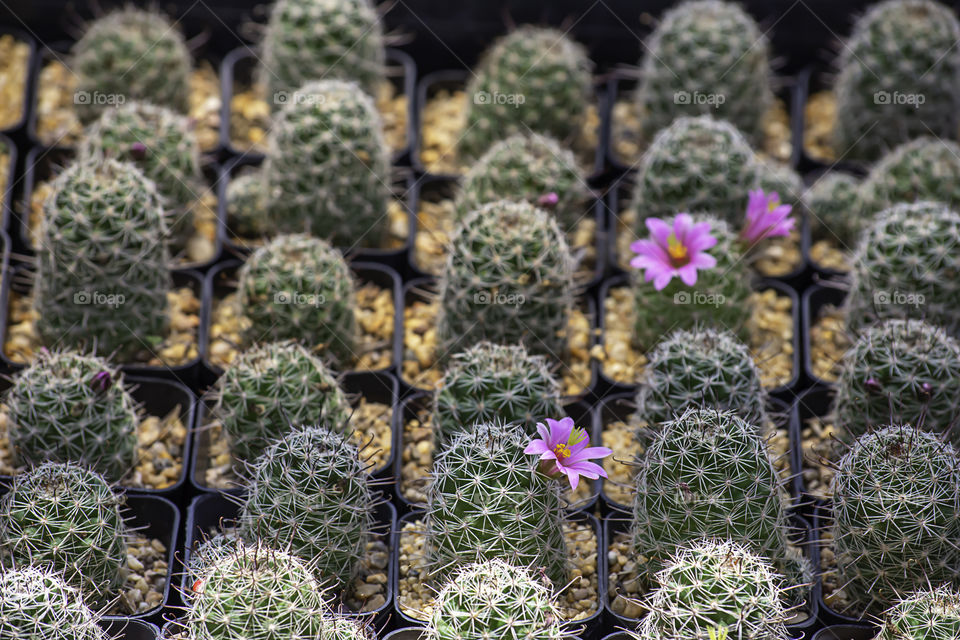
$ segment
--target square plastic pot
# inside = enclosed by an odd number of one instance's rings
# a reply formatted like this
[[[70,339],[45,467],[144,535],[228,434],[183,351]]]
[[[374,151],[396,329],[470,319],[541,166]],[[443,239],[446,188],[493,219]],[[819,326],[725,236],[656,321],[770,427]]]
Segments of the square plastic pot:
[[[802,317],[801,324],[804,359],[804,374],[811,384],[828,385],[834,384],[821,378],[814,373],[812,362],[812,352],[811,331],[818,320],[823,309],[829,305],[840,308],[843,304],[847,294],[846,289],[834,286],[813,285],[804,291],[801,304],[802,308]]]
[[[16,145],[11,139],[4,135],[0,134],[0,148],[4,149],[8,155],[7,177],[5,182],[0,184],[0,225],[0,229],[7,229],[7,223],[10,218],[13,204],[13,195],[17,182],[16,168],[17,164],[18,152]]]
[[[0,130],[0,134],[13,134],[19,132],[26,125],[32,104],[31,100],[33,81],[33,70],[38,56],[36,43],[32,37],[20,29],[3,25],[0,29],[0,36],[10,35],[17,41],[27,44],[29,50],[26,67],[23,72],[27,75],[24,79],[24,91],[21,97],[21,113],[19,118],[11,124]]]
[[[818,263],[810,254],[812,246],[820,238],[813,238],[817,224],[815,214],[804,207],[801,229],[802,233],[802,250],[805,262],[810,266],[813,271],[812,283],[828,280],[846,280],[849,276],[849,272],[835,269]],[[809,173],[804,177],[807,189],[822,177],[835,171],[831,169],[821,168]],[[865,176],[861,173],[851,173],[847,171],[842,173],[860,178]],[[853,249],[853,245],[849,249]]]
[[[160,630],[156,625],[138,620],[116,620],[114,621],[104,622],[101,626],[107,632],[107,636],[113,640],[155,640],[160,638]]]
[[[820,630],[813,636],[813,640],[873,640],[877,632],[873,627],[860,625],[833,625]]]

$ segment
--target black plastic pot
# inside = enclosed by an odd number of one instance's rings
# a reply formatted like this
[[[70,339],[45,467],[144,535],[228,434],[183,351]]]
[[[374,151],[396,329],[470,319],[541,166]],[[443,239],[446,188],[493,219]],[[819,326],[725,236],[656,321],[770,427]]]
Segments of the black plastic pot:
[[[816,229],[816,223],[811,212],[804,207],[802,222],[802,250],[805,262],[813,269],[815,276],[814,280],[821,279],[845,279],[849,276],[849,272],[835,269],[822,265],[812,258],[810,252],[813,245],[820,238],[813,235],[819,235]],[[805,182],[807,187],[811,186],[819,179],[828,173],[833,173],[828,169],[819,169],[808,173],[805,177]],[[863,174],[854,174],[861,178]]]
[[[824,625],[851,625],[862,626],[870,623],[863,619],[846,615],[836,611],[826,604],[821,580],[818,580],[819,591],[818,595],[820,618]],[[820,533],[829,527],[829,507],[826,502],[820,501],[814,511],[813,518],[813,525],[811,529],[812,542],[818,549],[824,544],[820,537]],[[819,557],[816,564],[819,568]]]
[[[256,51],[249,46],[242,46],[231,51],[225,56],[220,71],[222,104],[221,109],[221,126],[220,135],[221,145],[230,155],[241,155],[251,159],[262,158],[263,154],[255,150],[247,150],[235,147],[231,139],[230,130],[231,103],[237,82],[247,85],[251,83],[256,64],[259,60]],[[416,138],[415,134],[414,119],[416,115],[414,106],[416,75],[416,66],[413,59],[406,53],[397,49],[388,48],[386,52],[387,78],[399,92],[407,97],[407,145],[403,148],[393,152],[392,163],[397,166],[409,164],[410,152]]]
[[[439,90],[463,90],[466,86],[471,72],[463,69],[452,69],[432,72],[420,78],[417,89],[416,134],[411,152],[411,164],[418,173],[454,180],[460,176],[453,174],[433,174],[423,164],[420,157],[423,131],[422,112],[425,105]],[[604,147],[604,119],[606,95],[602,82],[596,82],[595,92],[600,122],[598,126],[598,141],[588,179],[591,184],[597,182],[604,176],[606,151]]]
[[[104,621],[101,625],[103,629],[107,632],[107,636],[113,640],[155,640],[160,638],[160,632],[158,626],[139,620],[115,620],[111,621]]]
[[[33,76],[32,72],[37,56],[37,48],[35,40],[25,32],[19,29],[7,26],[0,26],[0,36],[11,35],[17,41],[27,44],[29,49],[25,71],[26,75],[24,82],[24,92],[22,99],[21,115],[15,122],[0,130],[0,133],[12,134],[22,129],[27,122],[28,116],[31,111],[32,80]]]
[[[400,446],[399,435],[394,426],[396,422],[395,415],[398,411],[399,383],[394,376],[386,372],[348,372],[342,376],[342,388],[350,396],[388,405],[392,408],[391,423],[392,430],[390,455],[384,464],[370,471],[370,476],[376,479],[387,480],[391,478],[395,464],[394,459]],[[197,419],[194,436],[195,439],[190,461],[190,479],[196,489],[205,493],[239,493],[239,488],[223,490],[209,486],[205,479],[209,447],[209,435],[205,422],[210,419],[213,400],[208,397],[198,403]]]
[[[857,625],[834,625],[822,629],[813,636],[813,640],[873,640],[877,632],[875,628],[869,626]]]
[[[176,499],[182,494],[187,476],[187,469],[191,461],[193,439],[191,435],[195,411],[195,398],[190,390],[177,381],[135,376],[125,376],[124,380],[135,401],[142,406],[144,415],[162,417],[170,413],[174,408],[179,407],[180,418],[188,433],[183,450],[182,468],[175,484],[165,489],[154,489],[123,486],[126,493],[133,495],[159,496]],[[11,385],[11,379],[0,377],[0,397],[5,396]],[[10,476],[0,475],[0,484],[11,480]]]
[[[790,637],[799,640],[809,640],[816,629],[820,627],[818,615],[822,604],[820,594],[820,581],[816,579],[806,604],[809,614],[808,620],[786,626]],[[630,516],[626,513],[615,511],[603,519],[603,539],[599,554],[603,567],[603,576],[609,576],[608,549],[615,535],[629,529]],[[815,538],[811,534],[809,523],[797,514],[794,518],[793,542],[802,547],[805,555],[816,567],[819,562],[819,549]],[[636,629],[640,619],[627,618],[615,613],[610,607],[609,590],[605,595],[603,604],[609,623],[621,629]]]
[[[170,367],[161,365],[155,366],[140,364],[120,364],[121,371],[129,375],[150,377],[178,381],[190,388],[194,388],[197,382],[204,345],[203,338],[206,334],[207,315],[201,307],[198,330],[198,357],[184,364]],[[32,266],[27,264],[16,264],[4,269],[3,285],[0,291],[0,338],[5,344],[7,335],[10,293],[12,289],[23,296],[31,292],[34,273]],[[172,272],[174,288],[191,287],[198,299],[203,300],[203,280],[200,273],[190,270]],[[0,351],[0,363],[9,371],[18,371],[27,365],[11,361],[4,352]],[[4,265],[8,264],[5,256]]]
[[[813,285],[804,291],[801,304],[802,308],[802,318],[801,325],[804,359],[804,372],[807,379],[814,384],[830,385],[831,383],[814,374],[812,362],[811,330],[819,318],[824,307],[828,305],[839,307],[843,304],[847,293],[845,289],[834,286]]]
[[[205,494],[194,498],[188,509],[186,529],[186,539],[183,566],[188,566],[192,553],[197,545],[209,537],[211,531],[221,531],[238,517],[240,512],[239,498],[218,494]],[[374,516],[373,535],[387,541],[388,545],[393,541],[393,533],[397,523],[396,510],[390,502],[384,500],[375,507]],[[344,610],[347,616],[368,620],[375,625],[382,625],[390,615],[396,581],[392,573],[395,569],[395,565],[388,562],[385,602],[382,606],[375,610],[361,614]],[[187,575],[185,571],[180,577],[180,587],[181,593],[189,588]],[[391,547],[388,551],[393,556]]]
[[[603,603],[606,599],[607,581],[606,562],[600,559],[601,554],[602,532],[600,523],[593,515],[583,511],[577,511],[567,515],[569,521],[584,521],[589,522],[597,537],[598,551],[598,563],[596,569],[598,581],[598,592],[599,606],[597,611],[587,618],[569,623],[570,630],[584,640],[596,640],[603,632]],[[397,625],[403,627],[422,627],[425,623],[409,616],[401,611],[399,601],[398,581],[400,577],[399,566],[400,534],[406,524],[424,518],[424,511],[415,511],[402,516],[397,523],[391,542],[391,589],[395,599],[394,613]]]
[[[354,262],[349,264],[352,272],[360,284],[371,283],[383,288],[392,290],[393,294],[395,312],[394,323],[394,343],[402,330],[402,304],[400,278],[396,271],[388,266],[367,262]],[[236,275],[243,262],[236,260],[217,264],[206,276],[204,285],[203,308],[204,318],[212,318],[214,301],[234,292],[237,286]],[[210,385],[222,373],[222,369],[206,359],[210,340],[209,327],[212,323],[205,324],[205,330],[201,336],[201,352],[204,356],[204,369],[201,379],[201,388]],[[395,358],[391,365],[377,371],[388,371],[397,363]],[[395,355],[396,349],[394,344],[393,349]]]
[[[415,417],[420,411],[428,410],[432,402],[432,393],[419,392],[404,399],[393,415],[393,427],[394,437],[397,444],[393,458],[392,476],[396,481],[395,492],[401,513],[406,514],[416,510],[422,510],[426,504],[411,501],[404,496],[401,489],[402,468],[404,463],[402,453],[404,444],[403,431],[406,421]],[[592,411],[589,404],[582,400],[575,400],[565,406],[566,414],[574,419],[577,425],[592,425],[593,421]],[[589,499],[570,505],[571,511],[592,511],[600,494],[601,481],[599,479],[591,481],[585,478],[580,481],[592,483]],[[600,441],[594,438],[592,443],[596,444]]]
[[[17,180],[16,170],[18,154],[17,147],[11,139],[4,135],[0,134],[0,147],[7,152],[9,158],[7,170],[8,171],[6,181],[0,184],[0,229],[6,229],[8,221],[10,217],[13,204],[13,195]]]
[[[802,497],[802,502],[810,507],[808,515],[812,517],[813,507],[823,499],[810,494],[803,477],[802,472],[807,463],[816,464],[817,460],[807,460],[803,448],[802,432],[805,424],[812,418],[824,418],[828,416],[832,409],[834,389],[823,385],[816,385],[806,390],[798,396],[794,404],[795,427],[791,432],[791,448],[795,477],[794,481],[799,490]]]

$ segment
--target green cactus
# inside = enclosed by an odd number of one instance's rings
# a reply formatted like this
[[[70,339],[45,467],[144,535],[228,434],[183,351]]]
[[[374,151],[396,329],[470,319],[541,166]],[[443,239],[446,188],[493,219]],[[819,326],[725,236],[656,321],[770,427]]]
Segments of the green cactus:
[[[494,144],[473,164],[464,176],[456,201],[457,217],[461,220],[484,204],[503,199],[523,201],[553,212],[562,230],[569,233],[574,230],[582,218],[592,216],[588,201],[589,193],[584,176],[572,152],[562,147],[552,138],[535,134],[516,134]]]
[[[336,377],[321,360],[296,343],[271,343],[252,348],[242,353],[217,381],[214,395],[216,400],[212,413],[221,425],[229,440],[231,452],[239,459],[251,462],[263,452],[272,441],[285,435],[292,426],[323,423],[338,431],[344,430],[353,410]]]
[[[390,152],[384,138],[382,121],[373,100],[355,84],[336,80],[325,80],[306,84],[292,95],[273,120],[268,138],[264,174],[271,227],[281,232],[296,233],[307,232],[343,247],[372,246],[379,241],[390,198]]]
[[[527,203],[499,201],[482,206],[463,221],[451,238],[448,257],[439,286],[439,312],[437,326],[439,353],[451,355],[484,340],[505,344],[522,344],[530,353],[547,355],[559,361],[567,351],[565,332],[574,303],[574,261],[564,235],[550,214]]]
[[[803,194],[803,201],[806,209],[809,214],[808,219],[816,236],[837,242],[840,246],[852,251],[862,226],[858,201],[859,180],[854,176],[837,171],[830,171],[817,179]]]
[[[238,545],[242,543],[235,529],[230,529],[226,533],[220,532],[204,540],[192,549],[185,567],[188,588],[181,591],[181,596],[187,604],[194,596],[196,592],[192,586],[202,581],[205,574],[216,564],[229,558],[235,551]]]
[[[137,458],[139,417],[137,404],[124,385],[122,374],[105,359],[68,352],[42,352],[38,359],[16,377],[4,400],[7,410],[7,432],[18,464],[38,464],[43,461],[78,462],[95,470],[113,481],[118,481],[134,468]]]
[[[75,465],[48,462],[14,478],[12,489],[0,502],[0,553],[16,566],[32,565],[49,567],[61,573],[68,584],[79,589],[88,605],[98,608],[104,606],[115,597],[125,578],[128,536],[120,510],[124,503],[123,496],[114,493],[108,483],[99,475]]]
[[[569,561],[563,529],[563,504],[558,483],[537,472],[538,461],[523,453],[528,438],[517,426],[483,422],[457,436],[435,458],[428,494],[425,547],[432,577],[442,582],[456,566],[497,558],[510,558],[517,565],[543,567],[546,575],[556,586],[563,587],[569,576]]]
[[[952,445],[941,442],[938,436],[904,424],[884,427],[861,437],[839,461],[831,487],[833,516],[831,527],[839,581],[852,609],[858,612],[879,614],[904,593],[929,585],[960,584],[960,551],[956,543],[960,536],[960,458]]]
[[[83,122],[91,122],[108,106],[139,100],[171,108],[182,113],[188,112],[189,82],[192,65],[192,58],[180,29],[160,13],[138,9],[131,6],[110,13],[90,23],[82,37],[71,48],[69,68],[78,81],[74,100],[77,114]]]
[[[498,39],[483,53],[466,88],[467,100],[466,124],[457,151],[464,160],[477,159],[497,141],[517,133],[538,133],[553,137],[565,146],[569,146],[581,132],[586,121],[588,107],[593,99],[591,65],[586,49],[558,30],[525,25]]]
[[[338,615],[329,615],[322,619],[319,640],[375,640],[376,636],[361,620],[345,617]]]
[[[314,570],[318,577],[340,590],[349,590],[360,569],[372,525],[373,496],[368,485],[367,464],[361,461],[357,448],[342,436],[326,426],[322,425],[296,429],[269,447],[256,461],[252,467],[240,519],[241,535],[248,540],[263,540],[303,558],[314,558]]]
[[[781,202],[796,206],[801,202],[804,189],[803,179],[797,172],[788,165],[767,159],[758,158],[752,187],[761,189],[766,193],[776,193],[780,198]],[[746,205],[742,207],[741,213],[745,215]]]
[[[255,251],[239,271],[238,301],[241,312],[251,323],[246,336],[248,343],[253,344],[269,341],[296,340],[318,351],[337,368],[346,368],[356,359],[358,335],[356,315],[356,296],[354,279],[341,253],[323,240],[300,234],[279,236]]]
[[[705,540],[693,543],[681,549],[657,576],[658,587],[646,596],[645,607],[649,612],[636,631],[627,632],[635,639],[664,638],[690,640],[712,640],[720,638],[762,640],[787,640],[791,637],[784,624],[790,616],[784,604],[786,595],[780,578],[764,558],[733,542]]]
[[[907,318],[921,315],[927,322],[944,327],[951,335],[958,336],[960,329],[960,215],[940,203],[919,202],[912,204],[899,204],[885,211],[862,235],[852,260],[851,286],[845,305],[848,330],[857,331],[875,321],[891,318]]]
[[[926,430],[938,433],[950,433],[960,409],[960,344],[941,329],[918,319],[890,319],[864,329],[842,360],[833,410],[835,423],[849,439],[853,440],[879,425],[886,424],[891,420],[923,425]],[[954,433],[952,437],[955,445],[960,444],[960,434]]]
[[[960,24],[951,8],[930,0],[886,0],[871,7],[856,23],[852,34],[841,51],[838,74],[834,88],[836,99],[835,145],[839,154],[850,160],[872,163],[891,147],[922,135],[930,135],[946,139],[955,139],[960,125],[960,52],[955,45],[960,38]]]
[[[534,433],[536,424],[548,417],[564,415],[561,387],[545,357],[529,355],[522,345],[498,345],[482,342],[465,351],[455,355],[445,372],[434,397],[432,418],[437,445],[441,445],[458,433],[469,429],[475,424],[497,419],[521,425],[528,434]]]
[[[573,637],[561,624],[561,613],[550,589],[525,568],[495,558],[462,567],[437,593],[426,631],[427,640],[487,640],[493,638],[522,638],[526,640],[560,640]]]
[[[94,348],[101,353],[114,353],[119,360],[130,359],[143,352],[166,334],[169,322],[167,294],[173,287],[169,269],[168,230],[163,209],[154,184],[132,165],[111,160],[102,161],[82,160],[71,164],[53,181],[51,195],[46,199],[38,249],[34,301],[38,330],[45,343],[70,348]]]
[[[773,103],[768,39],[753,18],[738,5],[718,0],[695,0],[685,2],[665,12],[646,44],[640,84],[637,95],[644,135],[648,140],[679,117],[712,114],[737,126],[756,144],[762,143],[764,116]]]
[[[0,638],[12,640],[107,640],[107,636],[97,625],[97,617],[83,602],[77,590],[69,586],[51,569],[28,566],[23,568],[5,570],[0,575]]]
[[[269,219],[264,181],[261,171],[257,170],[232,177],[229,182],[226,189],[226,199],[227,227],[235,235],[248,238],[257,238],[268,234],[269,228]]]
[[[900,599],[884,613],[883,625],[876,640],[956,640],[960,635],[960,593],[946,586],[941,586],[913,593]]]

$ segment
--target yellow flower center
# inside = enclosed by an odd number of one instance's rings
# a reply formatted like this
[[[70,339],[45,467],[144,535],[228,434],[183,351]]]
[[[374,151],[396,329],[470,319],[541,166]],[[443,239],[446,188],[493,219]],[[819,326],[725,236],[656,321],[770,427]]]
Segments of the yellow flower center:
[[[773,211],[779,206],[780,206],[780,202],[778,198],[771,198],[771,199],[768,204],[768,212],[772,212]]]
[[[667,248],[668,254],[675,264],[683,261],[688,258],[688,250],[683,244],[679,242],[674,232],[668,238],[668,246]]]
[[[554,446],[554,452],[558,458],[562,460],[570,457],[571,453],[569,447],[565,444],[561,443]]]

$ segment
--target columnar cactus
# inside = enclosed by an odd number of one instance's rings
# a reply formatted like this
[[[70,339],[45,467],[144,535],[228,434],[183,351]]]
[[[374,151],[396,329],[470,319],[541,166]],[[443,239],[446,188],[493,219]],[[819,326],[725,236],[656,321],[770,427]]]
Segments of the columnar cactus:
[[[125,387],[122,374],[105,359],[68,352],[42,353],[36,361],[16,377],[4,400],[7,410],[7,432],[18,464],[38,464],[44,461],[77,462],[94,469],[113,481],[118,481],[134,468],[137,457],[139,416],[137,404]]]
[[[285,435],[291,426],[322,423],[337,431],[345,430],[352,408],[336,377],[319,358],[296,343],[271,343],[252,348],[242,353],[217,381],[215,393],[216,402],[211,412],[221,425],[229,440],[231,452],[240,460],[253,461],[272,441]]]
[[[526,436],[518,427],[483,422],[460,434],[436,457],[428,494],[425,547],[432,577],[443,581],[456,566],[497,558],[506,558],[516,565],[543,567],[546,574],[557,586],[565,585],[569,575],[569,562],[563,530],[563,505],[558,484],[538,472],[536,460],[525,454]]]
[[[101,353],[115,353],[120,358],[130,358],[145,350],[153,339],[159,340],[166,332],[169,322],[167,293],[172,289],[168,243],[169,233],[160,199],[154,184],[132,165],[111,160],[102,161],[82,160],[69,166],[54,180],[51,193],[44,203],[44,217],[38,249],[34,303],[39,331],[45,342],[71,348],[90,347]]]
[[[457,198],[457,214],[460,220],[482,205],[502,199],[527,202],[553,212],[562,230],[568,232],[574,230],[581,219],[591,215],[586,180],[572,152],[562,147],[552,138],[535,134],[516,134],[494,144],[470,168],[464,176]]]
[[[352,247],[376,244],[390,198],[390,152],[384,139],[382,122],[373,100],[355,84],[336,80],[324,80],[309,83],[298,89],[274,118],[268,140],[264,172],[271,225],[279,231],[294,233],[306,232],[340,246]]]
[[[437,325],[439,352],[452,354],[484,340],[506,344],[522,344],[532,353],[548,355],[560,360],[567,351],[565,334],[569,316],[573,308],[573,278],[574,262],[565,237],[550,214],[527,203],[499,201],[481,207],[463,221],[451,239],[448,256],[439,287],[440,310]]]
[[[819,177],[803,194],[803,203],[809,214],[808,219],[819,235],[837,243],[848,250],[852,250],[855,244],[863,223],[859,214],[858,193],[860,181],[852,175],[836,171],[832,171]]]
[[[938,436],[907,425],[892,425],[862,436],[839,461],[831,487],[833,514],[832,533],[839,580],[852,608],[859,612],[879,614],[904,593],[931,585],[960,583],[960,551],[956,542],[960,537],[960,458],[952,445],[941,442]]]
[[[883,626],[876,640],[954,640],[960,636],[960,593],[944,585],[936,588],[929,588],[903,597],[884,613]]]
[[[931,134],[939,138],[955,139],[960,121],[960,51],[955,46],[960,37],[960,25],[952,9],[932,0],[886,0],[873,6],[856,22],[852,34],[841,51],[838,75],[835,86],[837,119],[834,133],[837,150],[849,159],[868,162],[876,161],[889,147],[922,135]]]
[[[657,576],[658,587],[646,596],[645,606],[649,611],[637,630],[629,635],[640,640],[659,638],[702,640],[725,637],[758,640],[788,640],[790,636],[784,625],[789,616],[784,604],[785,594],[781,579],[766,560],[740,545],[729,541],[706,540],[694,543],[680,550]]]
[[[955,425],[960,408],[960,344],[942,329],[918,319],[890,319],[864,329],[840,363],[841,368],[834,405],[834,420],[851,441],[875,427],[893,421],[922,424],[927,431],[949,432]],[[960,444],[960,433],[953,433],[954,444]]]
[[[250,322],[246,340],[252,344],[267,341],[296,340],[317,350],[338,367],[348,366],[356,357],[358,333],[356,315],[356,299],[354,279],[341,253],[323,240],[300,234],[279,236],[255,251],[239,271],[238,301],[241,312]]]
[[[558,380],[544,357],[530,355],[522,345],[500,345],[482,342],[467,350],[453,356],[435,394],[432,417],[437,444],[443,444],[456,434],[476,424],[496,419],[521,425],[528,434],[534,433],[536,424],[548,417],[563,415],[562,391]]]
[[[74,99],[78,116],[85,122],[93,121],[106,106],[141,100],[187,113],[190,92],[189,79],[192,66],[191,56],[181,31],[163,15],[155,12],[136,9],[131,6],[108,14],[92,22],[71,49],[69,69],[77,76],[77,88]]]
[[[259,73],[268,90],[268,101],[277,104],[304,84],[312,80],[331,79],[356,81],[368,94],[376,96],[386,74],[383,27],[377,10],[369,0],[279,0],[272,8],[262,45],[262,63]]]
[[[97,617],[83,602],[78,591],[65,583],[55,571],[47,568],[28,566],[22,568],[6,570],[0,573],[0,637],[13,640],[107,640],[107,636],[97,625]]]
[[[720,0],[691,0],[683,3],[664,13],[657,27],[645,44],[645,55],[642,65],[642,80],[637,95],[644,135],[648,140],[678,117],[711,114],[729,121],[743,131],[758,145],[762,140],[764,115],[773,103],[768,40],[753,18],[738,5]]]
[[[467,122],[457,151],[466,159],[477,159],[495,142],[513,134],[533,132],[551,136],[567,146],[573,142],[584,126],[592,96],[591,64],[586,49],[558,30],[531,26],[523,26],[494,42],[483,54],[467,87]]]
[[[531,571],[498,559],[491,559],[462,567],[438,592],[426,631],[429,640],[485,640],[489,638],[523,638],[527,640],[559,640],[573,636],[564,630],[560,622],[561,614],[549,587],[534,577]]]
[[[888,318],[907,318],[922,315],[926,321],[943,327],[955,337],[960,329],[960,215],[940,203],[919,202],[912,204],[899,204],[885,211],[862,235],[853,258],[851,290],[845,305],[849,330],[855,331],[875,321]]]
[[[294,430],[269,447],[253,465],[240,518],[241,535],[248,540],[262,540],[301,557],[314,559],[314,569],[318,577],[340,590],[349,590],[359,571],[372,523],[373,496],[368,485],[367,465],[361,461],[358,449],[342,436],[322,424]]]
[[[127,550],[127,532],[120,511],[125,499],[112,491],[108,483],[100,475],[71,464],[45,463],[29,472],[15,476],[11,490],[0,503],[0,552],[16,566],[33,565],[52,568],[62,574],[67,583],[79,589],[88,604],[98,608],[104,606],[114,598],[125,577]]]
[[[670,333],[659,342],[648,355],[648,363],[645,367],[636,400],[637,407],[636,418],[653,429],[681,414],[690,407],[705,406],[731,410],[750,424],[757,434],[767,430],[767,414],[765,409],[767,393],[761,382],[759,371],[747,347],[729,331],[704,328],[697,328],[692,330],[678,330]]]
[[[230,231],[238,236],[254,238],[266,235],[269,230],[269,221],[265,188],[262,172],[258,170],[242,174],[231,178],[226,189],[226,202],[227,224]]]

